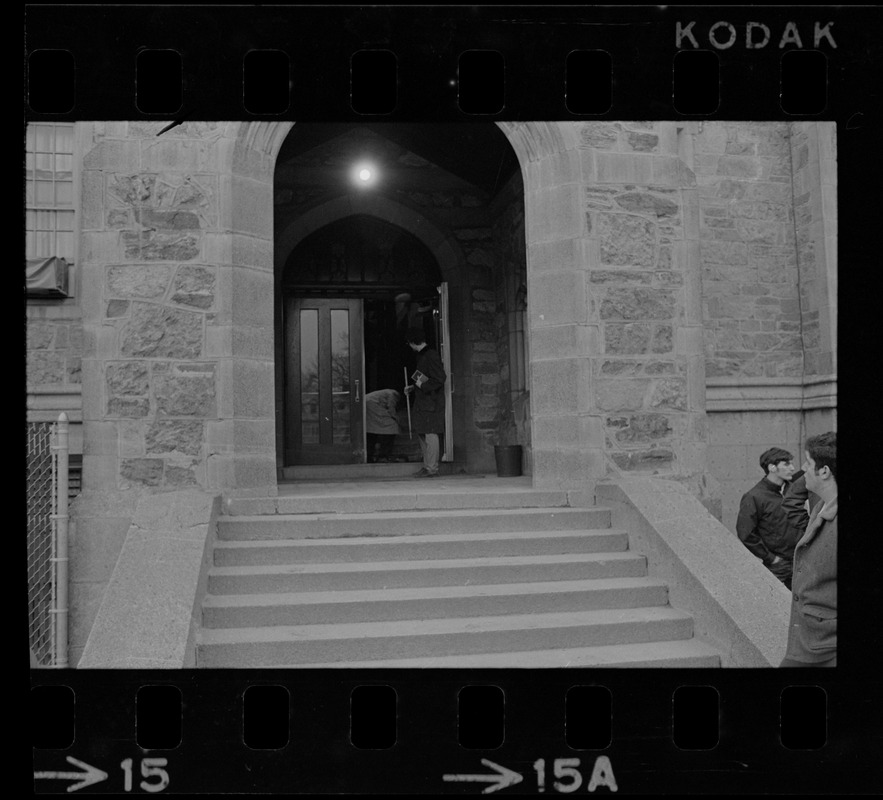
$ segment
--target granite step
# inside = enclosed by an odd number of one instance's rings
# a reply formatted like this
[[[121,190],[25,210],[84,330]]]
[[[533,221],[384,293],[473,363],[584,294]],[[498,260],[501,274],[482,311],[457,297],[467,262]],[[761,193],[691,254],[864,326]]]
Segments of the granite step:
[[[312,493],[301,484],[296,493],[284,494],[271,498],[230,498],[224,511],[227,516],[249,516],[267,514],[312,514],[369,513],[391,511],[426,511],[438,509],[467,509],[524,508],[589,507],[594,505],[584,492],[535,489],[524,487],[516,483],[511,487],[464,491],[457,488],[463,484],[453,477],[419,481],[389,481],[384,487],[384,491],[376,491],[379,483],[372,483],[373,491],[359,490],[353,482],[342,482],[332,486],[332,492],[326,484],[321,492]]]
[[[260,565],[387,561],[528,555],[624,551],[628,549],[628,536],[625,530],[603,529],[604,530],[499,532],[468,534],[434,534],[323,539],[217,541],[214,551],[215,566],[243,566]]]
[[[693,631],[693,621],[689,614],[667,607],[638,608],[439,619],[218,629],[200,629],[197,648],[197,667],[215,667],[310,666],[321,663],[375,662],[402,659],[446,657],[490,653],[509,653],[509,667],[518,665],[512,653],[691,639]]]
[[[208,592],[213,595],[228,594],[278,593],[309,591],[405,588],[410,587],[497,584],[504,583],[622,577],[638,577],[646,575],[646,560],[644,556],[629,551],[609,553],[572,553],[560,555],[547,555],[359,563],[287,564],[211,568],[208,577]]]
[[[314,668],[429,669],[494,669],[593,668],[719,668],[721,664],[720,652],[697,638],[683,640],[606,645],[590,647],[575,647],[544,650],[495,653],[479,653],[375,660],[371,661],[321,662],[296,665],[301,667]]]
[[[203,625],[209,628],[233,628],[376,621],[482,616],[643,607],[667,604],[668,592],[665,582],[647,577],[508,584],[428,587],[395,589],[254,594],[250,595],[209,595],[203,606]]]
[[[550,530],[592,530],[610,527],[610,510],[605,508],[583,508],[467,509],[368,513],[308,514],[287,514],[243,516],[221,516],[218,520],[218,536],[219,540],[248,539],[300,539],[348,536],[499,532]]]

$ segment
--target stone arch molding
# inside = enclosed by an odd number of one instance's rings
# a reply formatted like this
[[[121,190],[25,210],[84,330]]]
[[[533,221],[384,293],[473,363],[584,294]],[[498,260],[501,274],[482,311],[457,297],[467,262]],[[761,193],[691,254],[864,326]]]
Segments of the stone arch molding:
[[[438,263],[442,276],[446,278],[452,274],[461,257],[459,247],[437,227],[419,213],[396,201],[377,196],[370,198],[352,194],[336,198],[312,209],[292,220],[276,238],[274,250],[274,264],[276,273],[280,275],[289,256],[301,241],[314,232],[338,220],[358,214],[366,214],[391,223],[411,233],[426,245]]]
[[[271,175],[278,154],[285,139],[296,123],[286,121],[253,121],[229,123],[227,140],[234,143],[230,154],[234,173],[238,171],[237,167],[257,157],[265,161]]]
[[[547,155],[572,149],[577,145],[577,135],[571,126],[550,122],[497,122],[498,126],[514,149],[521,165],[538,160]],[[250,121],[252,122],[230,123],[229,137],[235,144],[233,149],[234,163],[243,161],[247,154],[251,153],[267,159],[271,169],[285,139],[296,123],[286,121]]]
[[[303,238],[327,224],[347,216],[360,213],[370,214],[399,226],[413,234],[426,244],[438,262],[443,275],[449,275],[459,258],[459,247],[423,215],[413,209],[388,198],[378,197],[369,198],[355,194],[349,194],[330,201],[298,217],[274,237],[273,258],[277,274],[290,253]],[[228,141],[234,142],[231,154],[231,173],[261,178],[272,193],[272,178],[278,153],[295,123],[287,121],[252,121],[230,124]],[[524,176],[526,166],[549,155],[571,149],[577,145],[571,126],[547,122],[496,122],[515,152]]]

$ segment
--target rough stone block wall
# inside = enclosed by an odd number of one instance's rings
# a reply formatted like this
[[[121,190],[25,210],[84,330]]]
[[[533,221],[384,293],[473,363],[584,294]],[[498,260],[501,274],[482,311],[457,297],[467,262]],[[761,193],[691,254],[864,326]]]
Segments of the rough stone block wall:
[[[800,304],[791,175],[791,152],[788,123],[749,123],[705,122],[694,138],[695,169],[699,195],[703,301],[707,376],[774,377],[801,375],[803,368]]]
[[[587,279],[583,288],[549,281],[550,301],[558,305],[585,303],[588,321],[597,321],[602,356],[592,362],[593,404],[600,416],[610,470],[628,473],[689,471],[692,457],[684,443],[696,439],[691,413],[696,402],[690,396],[689,349],[675,333],[685,320],[687,297],[684,271],[687,264],[687,230],[692,218],[683,190],[695,183],[691,172],[679,157],[674,126],[651,123],[586,123],[580,130],[581,145],[593,154],[591,179],[582,187],[585,231],[589,245]]]
[[[93,146],[83,159],[84,264],[90,272],[89,294],[82,300],[94,314],[85,334],[101,408],[90,410],[86,418],[103,420],[118,432],[118,488],[158,489],[209,485],[206,422],[218,419],[220,364],[211,352],[212,326],[219,308],[219,267],[208,262],[208,240],[220,227],[218,146],[224,126],[208,122],[186,123],[158,140],[155,124],[135,123],[96,123],[93,129]]]

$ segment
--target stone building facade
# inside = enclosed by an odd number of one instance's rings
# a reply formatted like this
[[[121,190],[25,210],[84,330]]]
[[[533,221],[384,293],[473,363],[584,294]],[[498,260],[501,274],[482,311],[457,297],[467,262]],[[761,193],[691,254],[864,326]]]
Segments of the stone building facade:
[[[760,477],[756,456],[771,445],[797,452],[805,435],[836,427],[836,132],[830,123],[626,122],[498,123],[493,132],[514,155],[518,167],[490,192],[404,145],[384,142],[383,131],[351,131],[287,162],[284,183],[276,162],[297,125],[279,122],[187,122],[158,137],[159,122],[85,122],[75,124],[76,247],[67,299],[33,299],[28,302],[27,374],[29,419],[49,419],[66,409],[75,423],[74,447],[82,451],[82,493],[75,503],[72,559],[73,661],[85,640],[140,495],[191,486],[221,496],[274,496],[284,470],[285,370],[283,275],[288,258],[307,237],[340,220],[368,216],[405,231],[431,254],[448,291],[453,417],[453,459],[471,473],[493,471],[493,444],[518,442],[525,447],[525,468],[536,486],[592,489],[599,480],[648,473],[685,483],[732,529],[739,495]],[[352,142],[379,147],[398,176],[371,193],[329,184],[329,176]]]

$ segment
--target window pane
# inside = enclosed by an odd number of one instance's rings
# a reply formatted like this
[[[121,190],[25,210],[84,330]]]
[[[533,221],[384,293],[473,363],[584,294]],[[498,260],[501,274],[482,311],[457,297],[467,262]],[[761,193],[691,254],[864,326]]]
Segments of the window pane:
[[[74,237],[72,233],[68,232],[61,232],[56,235],[56,246],[54,255],[63,258],[69,262],[73,262],[74,250]]]
[[[73,153],[73,127],[68,125],[57,125],[55,133],[55,152],[69,154]]]
[[[332,376],[332,393],[333,413],[332,422],[334,443],[348,443],[350,439],[350,358],[349,335],[349,311],[345,310],[331,310]]]
[[[52,125],[45,125],[41,124],[36,126],[36,145],[35,149],[37,152],[48,153],[53,152],[53,143],[54,133]]]
[[[73,198],[72,184],[67,182],[59,182],[55,184],[56,194],[55,201],[56,205],[71,205]]]
[[[55,158],[55,167],[56,173],[71,173],[72,171],[73,160],[72,155],[66,154],[57,154]]]
[[[301,374],[301,408],[302,440],[304,444],[319,444],[319,386],[318,363],[318,310],[305,309],[300,311]]]
[[[42,205],[51,205],[53,201],[53,183],[46,181],[36,181],[36,203]]]
[[[35,157],[36,159],[36,169],[48,173],[53,173],[53,158],[52,154],[42,153],[44,152],[38,152]]]
[[[58,231],[73,232],[74,215],[73,211],[61,211],[57,212],[57,219],[56,227]]]
[[[35,255],[38,257],[47,257],[53,255],[54,234],[42,231],[38,231],[35,236],[35,240],[36,244],[35,249]]]

